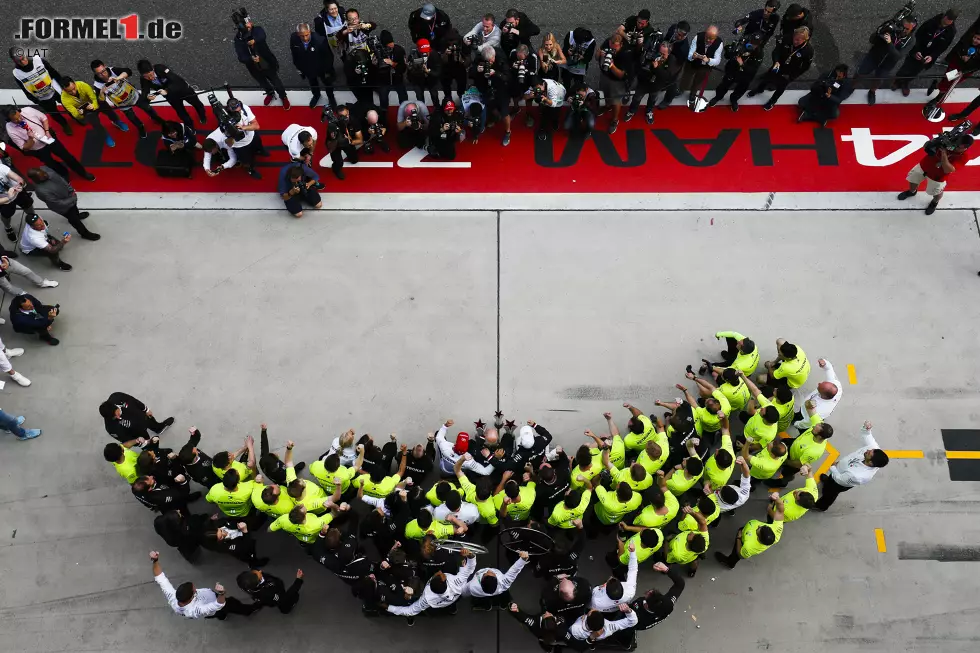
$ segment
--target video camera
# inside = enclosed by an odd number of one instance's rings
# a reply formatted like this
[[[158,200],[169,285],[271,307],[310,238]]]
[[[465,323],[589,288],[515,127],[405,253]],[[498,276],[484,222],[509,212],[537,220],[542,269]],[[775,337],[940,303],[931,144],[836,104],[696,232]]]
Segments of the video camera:
[[[371,59],[371,53],[365,49],[354,49],[348,55],[351,60],[353,74],[360,78],[360,82],[366,85],[370,78],[372,62]]]
[[[391,67],[384,59],[392,59],[392,52],[386,45],[382,43],[380,38],[375,35],[369,35],[366,41],[367,47],[371,54],[372,63],[379,69],[387,69]]]
[[[232,12],[231,17],[232,20],[239,32],[243,37],[247,35],[250,30],[247,26],[247,21],[250,21],[250,15],[248,11],[245,7],[241,7],[237,10]]]
[[[913,15],[916,3],[916,0],[908,0],[904,6],[896,12],[892,18],[882,24],[877,30],[877,34],[882,37],[887,33],[894,37],[903,31],[903,24],[906,19],[915,17]]]
[[[966,120],[947,131],[942,133],[925,143],[924,150],[928,155],[933,156],[937,154],[940,150],[953,151],[962,144],[966,136],[971,136],[970,132],[973,127],[972,121]]]
[[[652,69],[652,65],[654,61],[660,58],[660,47],[663,42],[663,32],[658,29],[654,29],[644,42],[642,56],[640,63],[641,68],[648,71]]]
[[[227,106],[221,103],[216,96],[214,89],[212,87],[208,93],[208,101],[218,122],[219,128],[223,134],[227,137],[233,138],[236,142],[245,138],[245,132],[238,127],[238,120],[231,115]],[[226,82],[224,87],[229,97],[229,104],[232,104],[233,99],[240,107],[242,102],[234,98],[230,84]]]
[[[742,32],[737,39],[725,45],[724,52],[727,59],[732,59],[736,57],[741,57],[752,56],[761,57],[765,44],[766,38],[764,32],[759,31],[748,34]]]

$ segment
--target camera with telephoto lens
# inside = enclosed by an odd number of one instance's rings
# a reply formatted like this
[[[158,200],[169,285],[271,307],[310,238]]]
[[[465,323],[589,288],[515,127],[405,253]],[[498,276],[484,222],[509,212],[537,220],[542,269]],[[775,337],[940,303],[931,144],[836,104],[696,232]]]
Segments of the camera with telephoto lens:
[[[493,74],[494,67],[492,63],[486,62],[482,62],[477,65],[477,71],[483,73],[484,77],[489,79]]]
[[[601,70],[604,72],[609,71],[609,70],[613,63],[615,53],[611,50],[605,51],[605,53],[601,62]]]
[[[511,31],[517,28],[516,23],[512,19],[508,19],[502,24],[500,29],[503,34],[510,34]]]
[[[467,113],[462,121],[464,125],[477,133],[479,133],[482,122],[482,115],[480,114],[475,115]]]
[[[367,85],[371,72],[371,55],[366,49],[357,49],[348,54],[352,58],[353,68],[353,73],[360,78],[360,83]]]
[[[424,55],[420,55],[409,59],[408,64],[409,68],[417,69],[424,68],[427,63],[427,56]],[[413,54],[419,54],[416,50]]]
[[[366,43],[368,50],[370,51],[373,64],[380,69],[386,69],[391,67],[384,59],[392,59],[392,52],[381,40],[378,36],[372,35],[367,38]]]
[[[765,36],[762,31],[750,33],[741,33],[738,38],[729,43],[724,46],[724,53],[727,59],[732,59],[736,57],[745,57],[753,55],[759,56],[765,45]]]
[[[518,86],[523,86],[526,84],[528,71],[524,60],[518,60],[515,62],[516,72],[516,78]]]
[[[231,114],[226,106],[219,101],[212,87],[208,94],[208,101],[217,120],[220,130],[226,137],[233,138],[236,142],[245,138],[245,132],[238,127],[238,119]],[[233,97],[232,90],[230,84],[225,83],[224,87],[229,96],[229,103],[233,100],[240,105],[241,103]]]
[[[940,150],[953,151],[962,144],[966,136],[970,136],[970,132],[973,126],[972,121],[966,120],[947,131],[942,133],[925,143],[924,150],[928,155],[933,156],[937,154]]]
[[[422,119],[419,110],[416,108],[407,113],[407,118],[410,124],[410,128],[414,130],[420,130],[423,128]]]
[[[573,111],[579,111],[585,108],[586,98],[577,93],[573,93],[570,98],[569,103]]]
[[[877,33],[880,37],[884,37],[886,34],[890,34],[893,39],[904,30],[903,25],[904,21],[912,16],[916,5],[915,0],[908,0],[904,6],[898,10],[892,18],[885,22],[878,28]]]

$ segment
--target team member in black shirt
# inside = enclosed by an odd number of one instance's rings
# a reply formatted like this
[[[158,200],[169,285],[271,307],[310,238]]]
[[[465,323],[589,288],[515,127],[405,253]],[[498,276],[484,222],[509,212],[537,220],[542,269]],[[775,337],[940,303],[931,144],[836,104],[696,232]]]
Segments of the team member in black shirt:
[[[136,479],[131,488],[134,495],[141,503],[153,511],[163,513],[174,510],[179,510],[187,512],[187,503],[197,500],[202,496],[200,492],[190,492],[188,479],[181,474],[175,478],[171,484],[158,483],[152,476],[142,476]]]
[[[545,611],[540,614],[529,614],[521,611],[518,604],[511,602],[507,611],[528,629],[537,638],[542,650],[551,653],[561,649],[557,642],[562,639],[570,623],[564,616],[557,616]]]
[[[267,477],[279,485],[286,485],[286,471],[287,465],[281,460],[279,456],[270,451],[267,429],[267,424],[261,424],[259,466],[262,473]],[[300,462],[295,465],[295,470],[298,475],[306,466],[306,462]],[[292,449],[291,444],[286,445],[287,451]]]
[[[956,33],[955,21],[958,15],[957,10],[949,9],[945,13],[933,17],[921,24],[915,34],[915,43],[902,65],[897,72],[892,84],[892,89],[900,89],[904,96],[908,96],[910,92],[909,85],[915,76],[931,67],[952,42]]]
[[[546,587],[542,593],[541,602],[542,609],[556,616],[561,616],[566,622],[571,623],[584,614],[590,608],[592,587],[589,581],[579,576],[557,579]]]
[[[191,435],[189,440],[180,450],[178,457],[190,477],[196,482],[209,489],[221,481],[213,471],[211,457],[197,448],[202,436],[199,430],[192,426],[189,430]]]
[[[741,47],[732,52],[725,66],[723,79],[716,88],[714,97],[709,101],[709,106],[714,106],[721,101],[729,90],[733,90],[730,102],[732,111],[739,111],[738,101],[749,89],[751,84],[763,62],[765,37],[761,31],[749,35],[736,45]]]
[[[501,35],[500,48],[505,53],[509,53],[522,44],[533,50],[532,45],[532,38],[540,35],[540,28],[529,19],[526,14],[515,9],[509,9],[506,13],[504,21],[500,24]]]
[[[687,61],[690,50],[690,43],[689,36],[691,29],[690,24],[686,21],[679,21],[668,28],[664,36],[665,42],[669,44],[671,53],[680,64],[682,68]],[[680,92],[676,77],[666,88],[663,100],[657,105],[657,109],[666,109]]]
[[[650,590],[642,597],[631,602],[630,606],[639,619],[635,630],[646,630],[658,625],[670,616],[678,599],[685,587],[685,582],[678,567],[671,567],[659,562],[653,566],[656,571],[667,574],[673,584],[665,595],[655,589]]]
[[[240,588],[252,597],[254,602],[265,607],[278,607],[281,613],[288,614],[298,602],[300,589],[303,583],[303,571],[298,568],[294,582],[287,590],[284,581],[277,577],[258,569],[253,569],[240,573],[237,578],[237,583]]]
[[[407,101],[408,97],[405,82],[405,74],[407,70],[406,50],[400,45],[396,44],[392,35],[388,30],[381,30],[379,38],[381,43],[386,49],[389,56],[376,61],[376,83],[378,87],[379,103],[379,114],[382,125],[387,125],[387,109],[390,103],[389,96],[391,91],[396,91],[399,103]]]
[[[780,22],[777,44],[786,44],[793,40],[793,36],[797,29],[801,27],[807,27],[812,35],[813,31],[812,16],[810,10],[794,2],[788,6]]]
[[[633,58],[630,50],[624,47],[624,39],[619,34],[615,34],[604,42],[596,54],[596,59],[599,63],[600,69],[600,88],[602,92],[607,106],[612,106],[612,116],[608,129],[608,133],[613,134],[617,130],[623,99],[627,95],[628,83],[633,71]]]
[[[764,33],[764,41],[768,41],[776,31],[781,18],[777,12],[781,5],[780,0],[768,0],[763,8],[752,11],[736,22],[734,31],[735,35],[751,34],[758,32]]]
[[[879,27],[869,38],[871,46],[859,64],[856,74],[853,78],[855,82],[862,77],[870,76],[868,95],[868,105],[874,105],[876,101],[876,91],[882,79],[888,76],[901,57],[901,52],[907,48],[914,40],[917,20],[914,16],[908,16],[902,23],[898,30],[888,23]]]
[[[556,505],[562,501],[570,486],[570,463],[568,458],[561,447],[557,447],[554,461],[542,463],[539,467],[536,474],[536,494],[531,513],[532,517],[538,520],[544,520]]]
[[[103,418],[106,432],[119,442],[126,442],[140,438],[150,438],[148,429],[159,435],[168,429],[174,422],[174,418],[170,417],[159,423],[144,403],[132,396],[121,392],[114,392],[99,406],[99,411]]]
[[[788,41],[784,40],[778,43],[772,54],[773,65],[763,76],[755,90],[749,92],[750,97],[774,87],[775,91],[763,108],[767,111],[771,110],[790,82],[797,78],[808,70],[812,62],[814,54],[813,48],[809,41],[810,35],[809,29],[805,27],[800,27],[793,34],[792,40]]]

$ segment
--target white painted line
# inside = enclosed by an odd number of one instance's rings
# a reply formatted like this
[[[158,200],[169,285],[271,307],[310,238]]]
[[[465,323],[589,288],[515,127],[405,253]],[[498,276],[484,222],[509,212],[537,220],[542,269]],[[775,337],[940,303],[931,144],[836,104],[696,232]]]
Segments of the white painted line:
[[[351,195],[343,192],[343,183],[328,178],[324,179],[328,189],[321,192],[326,210],[359,211],[396,211],[422,206],[428,211],[598,211],[605,210],[658,212],[671,211],[766,211],[770,193],[717,193],[575,194],[571,193],[541,194],[488,194],[476,193],[440,194],[438,204],[432,204],[431,193]],[[198,210],[219,209],[285,211],[282,200],[274,193],[138,193],[79,192],[80,207],[91,210]],[[928,198],[923,195],[903,202],[896,199],[898,192],[903,189],[904,177],[897,176],[895,192],[814,192],[774,193],[769,210],[924,210]],[[950,191],[944,194],[940,210],[955,209],[964,210],[980,209],[980,192]]]

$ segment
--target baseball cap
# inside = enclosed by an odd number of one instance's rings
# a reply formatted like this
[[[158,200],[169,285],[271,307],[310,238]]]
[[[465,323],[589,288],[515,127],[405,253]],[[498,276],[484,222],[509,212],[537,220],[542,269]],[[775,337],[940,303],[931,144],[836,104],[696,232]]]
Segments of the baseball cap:
[[[422,6],[421,13],[421,18],[426,20],[430,20],[434,18],[436,14],[436,9],[434,5],[430,3],[428,3]]]
[[[444,111],[447,113],[451,113],[455,111],[456,107],[455,103],[451,100],[447,100],[444,105]]]
[[[426,54],[430,53],[431,49],[430,42],[426,39],[419,39],[416,44],[418,51],[422,54]]]

